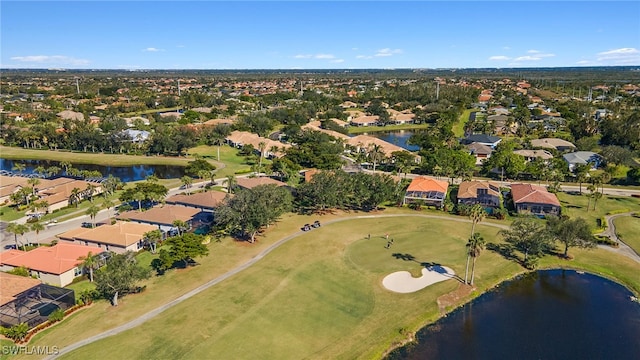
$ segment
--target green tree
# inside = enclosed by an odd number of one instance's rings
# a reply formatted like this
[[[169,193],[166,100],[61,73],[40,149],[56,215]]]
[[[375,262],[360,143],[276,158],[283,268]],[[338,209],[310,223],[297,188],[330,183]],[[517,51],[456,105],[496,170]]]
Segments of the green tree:
[[[530,256],[537,258],[541,256],[549,248],[551,241],[544,225],[538,219],[527,217],[514,220],[509,230],[501,230],[501,234],[506,242],[512,246],[517,250],[524,254],[523,263],[527,265]]]
[[[95,276],[96,290],[103,296],[111,300],[112,306],[118,306],[118,299],[120,295],[124,295],[136,290],[135,287],[138,281],[148,278],[150,274],[149,270],[138,265],[134,253],[129,252],[122,254],[113,254],[107,261],[105,266],[95,272]]]
[[[13,172],[14,171],[16,171],[21,174],[22,174],[26,168],[25,164],[21,163],[17,163],[16,161],[12,167]]]
[[[107,210],[107,214],[109,219],[111,219],[111,210],[109,210],[115,206],[115,204],[111,199],[107,198],[106,198],[102,204],[103,208]]]
[[[100,210],[100,208],[94,205],[93,205],[87,209],[85,213],[87,216],[88,214],[92,222],[92,227],[96,228],[95,227],[95,219]]]
[[[576,179],[579,183],[579,192],[582,196],[582,184],[586,181],[588,177],[589,171],[591,167],[589,164],[578,164],[574,166],[574,171]]]
[[[186,190],[187,194],[190,194],[190,189],[193,183],[193,178],[190,176],[186,176],[186,175],[181,178],[181,181],[183,185]]]
[[[16,248],[17,249],[19,248],[18,237],[19,234],[22,238],[29,230],[29,229],[26,225],[22,224],[18,224],[13,222],[10,222],[7,226],[6,230],[10,233],[14,234],[14,240]],[[23,248],[24,250],[24,246],[23,244]]]
[[[593,235],[589,226],[585,219],[581,218],[571,219],[567,217],[550,217],[547,221],[547,225],[548,231],[554,240],[561,243],[564,247],[563,257],[568,258],[568,250],[570,247],[589,248],[593,248],[597,245],[597,241]]]
[[[473,287],[474,282],[475,270],[476,261],[479,256],[485,245],[485,241],[483,237],[478,233],[474,233],[469,239],[467,245],[469,256],[473,257],[473,262],[472,267],[470,283]]]
[[[234,188],[237,183],[236,177],[233,175],[228,175],[224,181],[223,183],[226,184],[228,193],[232,193]]]
[[[273,223],[283,214],[291,210],[292,206],[293,198],[290,192],[287,189],[270,184],[268,185],[261,185],[254,188],[240,191],[224,205],[218,208],[216,215],[218,224],[227,228],[231,234],[239,235],[248,238],[251,243],[255,242],[255,237],[262,228]]]
[[[81,199],[81,191],[79,188],[75,187],[71,190],[71,191],[68,202],[73,205],[77,208],[79,203]]]
[[[479,204],[474,204],[469,210],[469,217],[472,222],[472,227],[470,241],[474,237],[475,233],[475,226],[485,218],[487,214],[484,208]],[[469,283],[468,282],[468,274],[469,262],[472,255],[470,249],[467,252],[467,258],[465,272],[465,284]]]
[[[30,224],[30,229],[35,232],[36,236],[35,240],[38,242],[38,237],[40,232],[44,230],[45,230],[45,226],[41,223],[39,222],[35,222]]]
[[[98,269],[99,267],[98,257],[91,252],[88,252],[86,256],[82,256],[77,259],[82,262],[81,263],[80,265],[84,270],[89,272],[89,278],[90,282],[94,282],[94,270]]]
[[[180,236],[170,238],[166,240],[166,244],[170,245],[169,250],[161,249],[159,255],[158,261],[152,265],[160,272],[162,272],[172,267],[177,263],[181,263],[185,269],[197,257],[209,255],[207,246],[203,244],[203,236],[190,233],[185,233]]]
[[[143,237],[148,244],[151,251],[151,253],[155,254],[156,252],[157,247],[157,243],[162,240],[162,234],[161,230],[157,229],[144,233]]]
[[[176,219],[178,220],[174,220],[172,224],[178,231],[178,236],[182,236],[183,232],[187,230],[188,228],[188,224],[184,221],[180,220]]]

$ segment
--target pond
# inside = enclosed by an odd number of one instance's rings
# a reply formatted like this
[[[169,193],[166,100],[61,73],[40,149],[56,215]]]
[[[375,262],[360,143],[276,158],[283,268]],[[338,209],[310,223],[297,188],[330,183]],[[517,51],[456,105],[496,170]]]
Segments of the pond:
[[[184,167],[164,165],[145,165],[123,166],[107,166],[91,164],[74,164],[71,165],[77,169],[82,170],[99,171],[105,178],[110,174],[121,179],[124,182],[143,180],[150,175],[154,175],[161,179],[179,178],[184,176]],[[21,163],[25,165],[24,174],[32,174],[37,167],[42,166],[46,168],[53,166],[57,166],[63,168],[58,161],[42,160],[16,160],[0,159],[0,170],[11,171],[16,163]],[[64,175],[64,171],[59,175]]]
[[[504,283],[495,290],[483,295],[437,322],[422,329],[416,335],[418,343],[395,351],[389,355],[388,359],[637,359],[640,352],[640,304],[631,300],[632,293],[619,284],[597,276],[569,270],[547,270],[527,274],[515,280]]]
[[[417,151],[420,149],[419,146],[411,145],[407,143],[409,139],[417,130],[395,130],[393,131],[383,131],[367,133],[363,133],[362,135],[366,135],[378,138],[390,143],[401,147],[410,151]]]

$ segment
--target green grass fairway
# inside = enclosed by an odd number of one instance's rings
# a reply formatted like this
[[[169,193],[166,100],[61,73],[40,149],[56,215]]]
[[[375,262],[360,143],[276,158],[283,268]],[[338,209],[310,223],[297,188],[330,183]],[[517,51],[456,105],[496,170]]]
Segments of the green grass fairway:
[[[628,245],[640,254],[640,218],[628,216],[614,218],[614,223],[616,232],[621,239]]]
[[[464,129],[466,124],[469,120],[470,114],[475,111],[479,111],[479,109],[466,109],[461,115],[458,120],[459,121],[454,124],[453,129],[452,129],[456,137],[463,137],[464,135]]]
[[[436,299],[457,289],[460,283],[451,279],[410,294],[392,293],[382,287],[381,280],[391,271],[406,270],[417,273],[421,262],[441,264],[453,268],[459,276],[464,276],[465,244],[471,230],[471,224],[458,217],[432,219],[414,216],[349,219],[331,224],[326,221],[346,216],[342,214],[309,217],[289,214],[251,245],[227,239],[209,244],[210,256],[199,260],[200,265],[184,270],[174,270],[146,281],[147,289],[144,293],[123,298],[119,307],[115,308],[102,301],[36,336],[29,345],[55,345],[63,347],[127,322],[248,261],[274,242],[298,231],[301,225],[319,219],[324,225],[285,243],[247,269],[171,308],[136,328],[85,346],[62,357],[66,359],[111,358],[187,358],[331,359],[380,358],[389,347],[403,342],[410,333],[441,317]],[[576,267],[611,277],[630,287],[636,294],[640,292],[640,264],[620,255],[600,249],[589,251],[569,249],[574,258],[571,262],[547,255],[540,263],[545,267]],[[464,301],[523,271],[521,266],[485,249],[477,263],[476,276],[477,292],[466,297]],[[475,228],[490,242],[499,242],[498,228],[489,226],[485,220]],[[389,207],[383,214],[425,214],[442,216],[442,212],[416,212]],[[384,233],[389,233],[394,242],[390,249],[385,249]]]
[[[238,149],[232,147],[227,145],[222,145],[220,148],[220,162],[225,163],[225,168],[221,169],[216,172],[216,178],[222,178],[230,175],[234,175],[239,172],[243,172],[247,173],[251,171],[251,166],[245,163],[244,157],[238,156]],[[217,157],[217,146],[212,146],[202,145],[192,148],[190,148],[188,153],[191,155],[198,154],[203,156],[211,160],[215,160]],[[267,159],[263,159],[263,166],[272,162]]]
[[[589,203],[587,192],[583,190],[583,195],[571,195],[563,192],[556,194],[562,205],[562,213],[573,218],[581,217],[588,221],[591,227],[596,228],[598,219],[611,212],[617,212],[640,211],[640,199],[635,198],[628,196],[613,196],[605,195],[596,203],[596,210],[593,210],[593,199],[588,212],[587,207]]]

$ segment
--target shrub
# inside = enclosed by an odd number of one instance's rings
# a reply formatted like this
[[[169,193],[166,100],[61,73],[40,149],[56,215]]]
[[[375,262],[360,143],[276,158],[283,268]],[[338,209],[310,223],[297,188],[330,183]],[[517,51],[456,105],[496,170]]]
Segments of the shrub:
[[[532,270],[536,269],[538,267],[539,259],[538,257],[534,256],[531,256],[527,257],[526,261],[524,261],[524,265],[527,269]]]
[[[18,324],[13,326],[9,328],[5,328],[5,330],[3,330],[4,336],[16,342],[23,340],[27,336],[28,332],[29,329],[28,324],[23,322],[23,323]]]
[[[496,219],[503,220],[505,219],[508,213],[506,209],[502,208],[497,208],[496,210],[495,208],[492,214]]]
[[[65,314],[64,310],[60,309],[57,309],[51,313],[48,317],[48,320],[53,323],[63,320]]]

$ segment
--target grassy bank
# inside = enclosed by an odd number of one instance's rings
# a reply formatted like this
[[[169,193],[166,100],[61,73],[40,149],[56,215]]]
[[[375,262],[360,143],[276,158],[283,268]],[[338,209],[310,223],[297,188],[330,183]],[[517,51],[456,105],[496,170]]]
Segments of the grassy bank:
[[[453,131],[456,137],[463,137],[464,135],[464,130],[466,125],[469,120],[470,115],[473,111],[474,112],[478,111],[478,109],[466,109],[460,116],[457,123],[453,125]]]
[[[625,243],[635,250],[636,253],[640,254],[640,218],[628,216],[619,217],[614,220],[614,224],[618,235]]]
[[[326,221],[355,214],[312,216],[289,215],[269,230],[252,246],[227,239],[209,245],[211,256],[200,260],[200,265],[185,270],[171,271],[164,276],[150,279],[143,294],[125,297],[116,309],[102,301],[59,325],[36,336],[31,345],[56,345],[62,347],[122,324],[253,258],[262,250],[285,236],[297,232],[302,224],[319,219],[326,225],[289,241],[249,268],[189,299],[136,328],[78,349],[62,358],[75,359],[111,357],[120,358],[207,358],[214,354],[220,358],[298,359],[303,358],[377,358],[389,347],[406,339],[407,335],[442,316],[437,301],[439,297],[457,289],[461,284],[455,280],[448,280],[412,294],[393,294],[381,286],[382,277],[391,272],[402,270],[417,272],[424,263],[438,263],[450,267],[463,277],[465,260],[465,243],[472,225],[457,221],[465,218],[453,217],[447,220],[409,216],[390,218],[352,219],[331,224]],[[570,249],[575,260],[569,261],[550,256],[544,258],[541,265],[548,267],[575,267],[613,277],[636,292],[640,294],[640,264],[620,255],[602,250],[585,251]],[[476,274],[477,291],[450,305],[450,309],[523,271],[522,267],[486,249],[478,260]],[[476,229],[490,242],[499,242],[498,229],[483,222]],[[425,214],[443,215],[441,212],[416,212],[392,208],[382,213]],[[385,250],[385,232],[394,239],[394,246]]]
[[[405,124],[401,125],[397,125],[377,126],[365,126],[361,127],[351,126],[347,129],[349,134],[358,134],[367,133],[388,131],[407,130],[412,130],[425,129],[431,126],[428,124]]]
[[[0,146],[0,157],[5,159],[16,160],[36,160],[67,161],[72,163],[89,164],[95,164],[109,166],[157,165],[186,166],[190,158],[155,156],[141,156],[120,154],[88,153],[64,151],[42,150],[26,149],[15,147]]]

